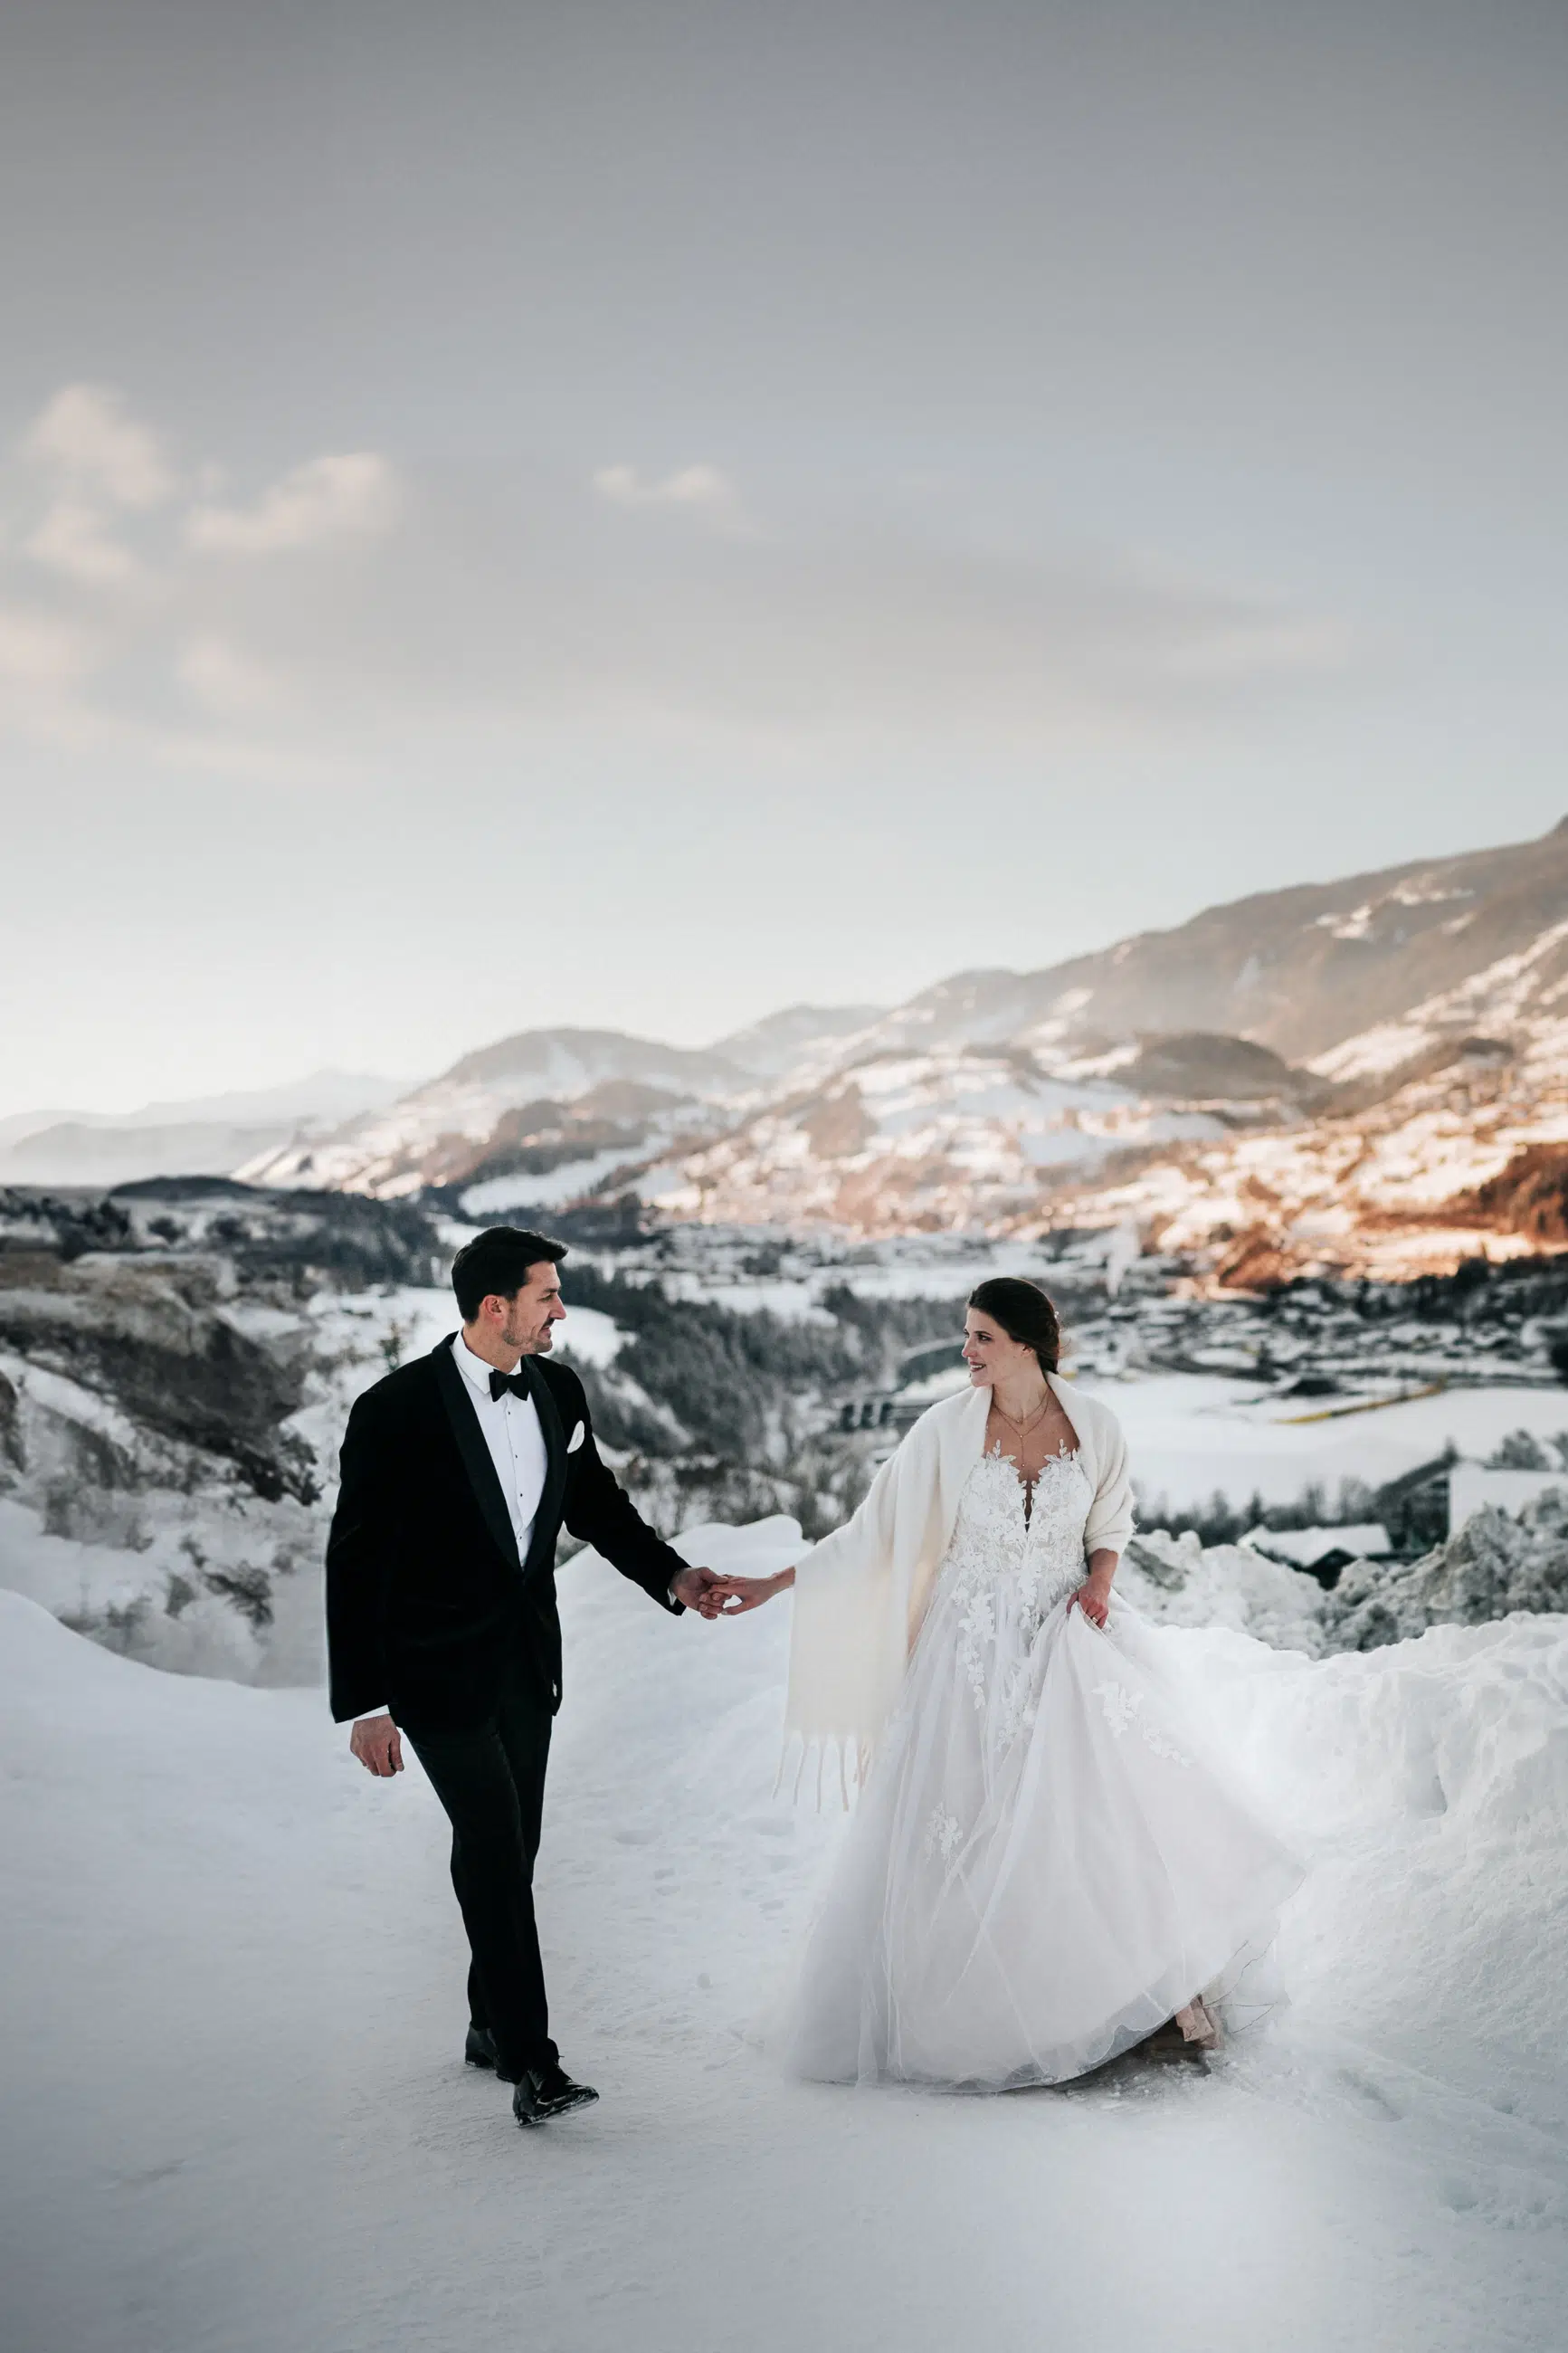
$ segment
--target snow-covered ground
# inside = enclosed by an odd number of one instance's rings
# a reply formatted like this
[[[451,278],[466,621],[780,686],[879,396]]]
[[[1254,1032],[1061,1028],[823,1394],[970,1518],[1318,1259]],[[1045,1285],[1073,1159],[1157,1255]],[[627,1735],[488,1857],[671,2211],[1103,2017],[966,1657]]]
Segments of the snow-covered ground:
[[[1145,1500],[1144,1518],[1162,1501],[1174,1512],[1205,1503],[1218,1490],[1240,1505],[1257,1491],[1267,1503],[1294,1502],[1309,1482],[1321,1482],[1331,1499],[1342,1479],[1352,1476],[1375,1487],[1440,1456],[1450,1441],[1465,1458],[1486,1458],[1511,1432],[1523,1429],[1544,1440],[1568,1431],[1568,1389],[1509,1386],[1458,1387],[1386,1404],[1348,1409],[1337,1399],[1327,1409],[1308,1400],[1259,1392],[1258,1382],[1206,1375],[1156,1373],[1115,1378],[1087,1373],[1079,1386],[1110,1404],[1126,1431],[1134,1477]],[[933,1374],[903,1393],[922,1405],[960,1389],[967,1377],[961,1366]]]
[[[1258,1650],[1235,1634],[1172,1633],[1235,1669],[1215,1706],[1314,1863],[1280,1939],[1295,2007],[1209,2074],[1132,2068],[1067,2091],[988,2099],[789,2085],[755,2042],[756,2025],[841,1825],[773,1799],[784,1609],[728,1625],[673,1624],[588,1556],[563,1572],[568,1666],[540,1883],[558,2031],[568,2063],[601,2086],[601,2105],[536,2136],[518,2133],[497,2085],[461,2069],[462,1956],[437,1809],[416,1767],[388,1786],[358,1772],[317,1694],[169,1676],[108,1654],[19,1598],[0,1592],[0,1846],[8,1899],[0,2277],[7,2353],[458,2353],[892,2349],[1093,2353],[1556,2353],[1568,2281],[1568,1986],[1560,1965],[1568,1890],[1568,1620],[1526,1618],[1320,1663]],[[790,1525],[686,1539],[692,1556],[763,1564],[794,1551]]]
[[[1219,1142],[1230,1132],[1216,1105],[1160,1101],[1107,1073],[1112,1056],[1076,1069],[1007,1045],[992,1050],[976,1044],[864,1055],[863,1041],[842,1050],[850,1062],[813,1089],[795,1072],[728,1133],[684,1155],[670,1176],[644,1195],[678,1217],[830,1224],[881,1235],[917,1225],[982,1223],[1005,1200],[1016,1209],[1037,1195],[1042,1172],[1084,1176],[1119,1149],[1134,1144]]]
[[[1217,1489],[1242,1504],[1257,1489],[1267,1502],[1294,1501],[1308,1482],[1322,1482],[1331,1494],[1342,1478],[1353,1476],[1375,1486],[1440,1456],[1450,1440],[1464,1456],[1485,1457],[1512,1430],[1525,1428],[1542,1439],[1568,1430],[1568,1389],[1503,1387],[1459,1388],[1355,1412],[1324,1411],[1304,1399],[1260,1398],[1257,1383],[1184,1374],[1159,1374],[1121,1380],[1084,1379],[1084,1388],[1105,1397],[1126,1431],[1135,1477],[1145,1495],[1180,1508],[1205,1500]]]
[[[557,1207],[590,1191],[637,1155],[623,1145],[561,1165],[542,1175],[515,1174],[489,1179],[471,1187],[460,1197],[463,1214],[481,1223],[513,1215],[523,1210]]]

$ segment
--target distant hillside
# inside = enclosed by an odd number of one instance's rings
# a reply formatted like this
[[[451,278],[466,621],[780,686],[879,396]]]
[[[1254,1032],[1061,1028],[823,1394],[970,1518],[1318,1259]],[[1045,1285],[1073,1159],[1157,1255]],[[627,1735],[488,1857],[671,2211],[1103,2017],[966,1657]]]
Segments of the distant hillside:
[[[270,1187],[310,1186],[394,1196],[459,1181],[481,1168],[492,1176],[513,1164],[506,1155],[528,1151],[542,1120],[550,1144],[558,1143],[563,1108],[616,1085],[639,1088],[651,1105],[629,1131],[628,1157],[647,1156],[642,1145],[680,1128],[678,1108],[690,1105],[700,1126],[702,1104],[741,1095],[752,1082],[746,1071],[717,1050],[689,1050],[612,1031],[563,1028],[520,1032],[465,1056],[443,1074],[384,1110],[244,1162],[237,1172],[246,1181]],[[593,1161],[603,1147],[586,1141],[581,1157]]]
[[[395,1195],[442,1186],[477,1218],[572,1207],[637,1192],[666,1217],[776,1225],[828,1224],[861,1232],[1118,1223],[1241,1284],[1320,1266],[1407,1272],[1453,1264],[1468,1252],[1568,1241],[1568,821],[1539,841],[1263,893],[1036,973],[963,973],[892,1008],[793,1007],[698,1052],[607,1031],[526,1031],[473,1054],[393,1105],[252,1159],[240,1173],[255,1181]]]
[[[569,1099],[609,1080],[634,1080],[668,1092],[698,1095],[732,1091],[743,1075],[742,1068],[717,1050],[687,1050],[614,1031],[564,1028],[523,1031],[465,1056],[438,1078],[403,1101],[426,1103],[462,1099],[468,1090],[499,1089],[508,1093],[525,1084],[533,1095]]]
[[[1102,951],[1030,973],[973,972],[942,982],[888,1015],[868,1032],[868,1044],[881,1048],[990,1044],[1009,1039],[1049,1051],[1074,1050],[1141,1032],[1194,1030],[1237,1035],[1266,1043],[1292,1061],[1306,1061],[1524,951],[1568,913],[1568,823],[1567,818],[1543,839],[1259,894],[1205,911],[1176,929],[1136,934]]]
[[[852,1039],[869,1029],[886,1010],[878,1005],[830,1008],[799,1005],[784,1009],[718,1040],[712,1050],[759,1079],[776,1079],[807,1063],[832,1059]]]

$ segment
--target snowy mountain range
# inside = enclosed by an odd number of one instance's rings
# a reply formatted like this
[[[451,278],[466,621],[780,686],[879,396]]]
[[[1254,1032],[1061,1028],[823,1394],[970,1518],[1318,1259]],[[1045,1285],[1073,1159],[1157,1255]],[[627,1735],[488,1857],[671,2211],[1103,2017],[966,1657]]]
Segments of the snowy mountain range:
[[[251,1182],[397,1196],[446,1186],[477,1216],[556,1206],[634,1189],[668,1216],[787,1225],[827,1223],[867,1234],[969,1226],[1012,1232],[1047,1225],[1132,1223],[1148,1245],[1193,1252],[1218,1281],[1240,1284],[1317,1266],[1413,1272],[1489,1246],[1521,1250],[1568,1238],[1568,819],[1543,839],[1256,895],[1040,971],[962,973],[889,1009],[793,1008],[698,1050],[595,1029],[527,1031],[474,1053],[396,1101],[249,1158],[237,1172]]]

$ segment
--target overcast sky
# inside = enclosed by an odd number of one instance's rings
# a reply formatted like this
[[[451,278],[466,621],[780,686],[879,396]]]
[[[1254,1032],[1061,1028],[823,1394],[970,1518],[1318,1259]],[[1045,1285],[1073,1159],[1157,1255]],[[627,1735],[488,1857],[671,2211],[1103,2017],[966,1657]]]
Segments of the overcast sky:
[[[1039,965],[1246,892],[1542,832],[1566,812],[1563,245],[1568,213],[1568,9],[1540,5],[1096,5],[1096,0],[572,5],[5,0],[0,50],[0,754],[5,792],[0,1113],[266,1085],[325,1063],[419,1076],[510,1029],[568,1021],[700,1041],[793,999],[890,1001],[963,966]]]

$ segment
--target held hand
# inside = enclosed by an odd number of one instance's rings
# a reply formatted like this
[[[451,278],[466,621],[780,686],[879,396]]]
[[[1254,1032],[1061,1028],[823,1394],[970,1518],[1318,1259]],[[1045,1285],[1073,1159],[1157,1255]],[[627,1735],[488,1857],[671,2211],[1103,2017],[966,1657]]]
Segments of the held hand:
[[[772,1577],[727,1577],[722,1580],[721,1607],[719,1614],[729,1617],[743,1614],[761,1606],[795,1579],[793,1567]]]
[[[670,1589],[675,1599],[709,1620],[721,1614],[721,1603],[726,1580],[707,1567],[687,1567],[674,1578]]]
[[[390,1713],[357,1721],[353,1726],[350,1745],[352,1753],[370,1773],[378,1778],[390,1778],[404,1769],[400,1733]]]

